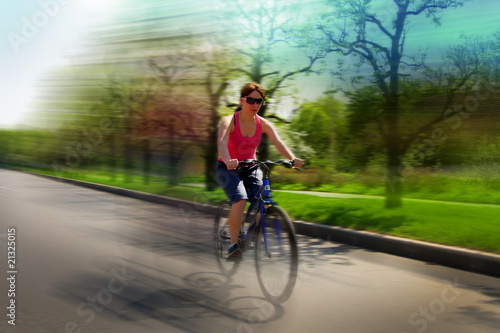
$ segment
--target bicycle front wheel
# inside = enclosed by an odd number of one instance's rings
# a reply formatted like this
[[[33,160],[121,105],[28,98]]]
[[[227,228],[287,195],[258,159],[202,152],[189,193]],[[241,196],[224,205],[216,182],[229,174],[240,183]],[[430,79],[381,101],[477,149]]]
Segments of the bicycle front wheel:
[[[255,245],[255,257],[258,280],[261,288],[265,296],[273,302],[278,303],[284,302],[290,297],[296,282],[298,266],[298,253],[296,237],[293,225],[288,215],[285,210],[277,206],[268,208],[264,216],[264,224],[262,224]]]
[[[228,201],[225,201],[220,204],[215,220],[214,231],[214,240],[215,252],[217,263],[220,269],[222,274],[226,276],[230,276],[235,273],[239,265],[239,261],[227,261],[228,249],[231,245],[228,220],[229,214],[231,206]]]

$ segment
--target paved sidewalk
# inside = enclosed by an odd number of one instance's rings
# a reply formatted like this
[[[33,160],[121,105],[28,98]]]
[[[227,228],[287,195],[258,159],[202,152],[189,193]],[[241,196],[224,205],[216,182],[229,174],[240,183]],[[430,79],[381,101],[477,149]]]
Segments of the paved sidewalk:
[[[385,198],[381,196],[367,195],[358,194],[336,193],[329,192],[309,191],[282,190],[281,190],[273,189],[273,192],[278,192],[309,195],[322,197],[337,198],[351,198],[380,199],[378,200]],[[474,203],[458,202],[450,201],[432,200],[412,198],[406,198],[406,197],[402,200],[425,202],[438,202],[444,204],[466,206],[476,206],[491,207],[500,208],[500,205],[488,204]],[[179,185],[187,186],[196,187],[200,188],[205,186],[204,184],[184,183]]]
[[[472,271],[493,276],[500,277],[500,255],[484,252],[420,241],[369,232],[300,221],[293,221],[297,233],[309,236],[352,245],[396,255],[439,264],[460,269]],[[190,213],[195,212],[213,215],[218,211],[216,206],[205,205],[158,195],[124,189],[110,186],[39,174],[29,173],[39,176],[76,185],[147,201],[162,204],[175,206]],[[317,192],[328,196],[336,194]],[[293,193],[302,191],[286,191]],[[355,195],[347,195],[353,197]]]

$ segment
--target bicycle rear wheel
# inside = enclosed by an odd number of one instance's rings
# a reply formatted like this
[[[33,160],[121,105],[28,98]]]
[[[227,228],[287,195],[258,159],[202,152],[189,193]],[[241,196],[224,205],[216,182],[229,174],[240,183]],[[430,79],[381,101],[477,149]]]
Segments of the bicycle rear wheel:
[[[226,260],[228,255],[228,249],[231,245],[228,221],[229,213],[231,207],[228,201],[221,202],[221,204],[216,215],[214,227],[214,240],[215,252],[217,263],[223,275],[229,276],[233,275],[236,271],[239,265],[239,261],[235,261],[231,262]]]
[[[298,266],[298,253],[296,237],[293,225],[288,215],[285,210],[277,206],[268,208],[265,214],[265,226],[261,226],[255,245],[255,257],[258,280],[261,288],[265,296],[273,302],[278,303],[284,302],[290,297],[296,282]],[[262,231],[265,227],[265,233]]]

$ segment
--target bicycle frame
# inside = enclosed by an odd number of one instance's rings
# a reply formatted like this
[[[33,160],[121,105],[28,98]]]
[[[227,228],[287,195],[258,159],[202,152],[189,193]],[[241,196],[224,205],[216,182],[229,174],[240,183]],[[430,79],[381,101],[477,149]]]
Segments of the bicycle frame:
[[[252,239],[259,226],[259,222],[256,219],[260,212],[261,217],[260,224],[262,231],[266,253],[266,256],[270,256],[268,248],[265,214],[266,209],[271,205],[278,205],[271,197],[271,190],[269,178],[270,172],[268,165],[264,162],[255,161],[263,172],[263,184],[261,189],[252,200],[244,219],[245,223],[251,223],[246,233],[244,231],[244,222],[241,227],[242,246],[243,251],[246,251],[249,247]],[[281,247],[281,235],[278,222],[275,227],[277,229],[278,241]],[[253,214],[254,209],[255,213]]]

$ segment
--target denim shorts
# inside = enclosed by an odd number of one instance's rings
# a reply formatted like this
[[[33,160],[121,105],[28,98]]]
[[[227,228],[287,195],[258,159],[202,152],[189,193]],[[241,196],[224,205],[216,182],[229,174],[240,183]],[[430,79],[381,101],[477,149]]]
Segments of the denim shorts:
[[[228,197],[231,205],[236,202],[243,200],[253,199],[260,191],[262,186],[262,180],[263,174],[257,164],[248,168],[237,170],[239,171],[232,170],[228,170],[226,164],[218,160],[216,170],[216,175],[217,181]]]

